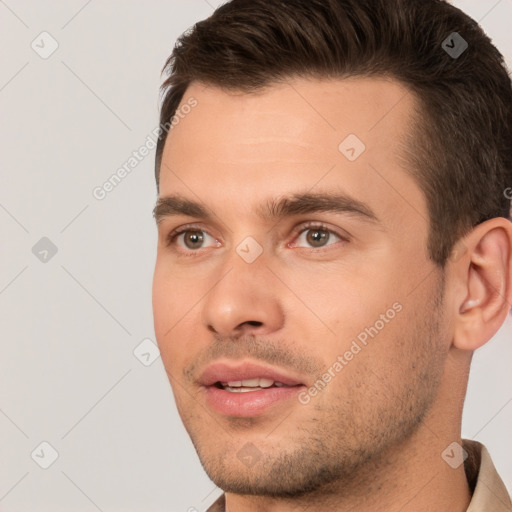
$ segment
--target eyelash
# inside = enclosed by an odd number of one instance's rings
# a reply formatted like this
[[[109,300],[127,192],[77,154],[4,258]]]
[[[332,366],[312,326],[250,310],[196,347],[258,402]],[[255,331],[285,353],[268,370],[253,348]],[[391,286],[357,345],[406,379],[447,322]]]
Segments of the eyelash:
[[[310,230],[318,230],[325,231],[338,237],[341,240],[325,247],[320,247],[318,248],[312,247],[307,248],[303,247],[301,248],[312,251],[316,253],[323,252],[329,249],[330,246],[340,242],[348,242],[348,236],[337,232],[324,224],[312,221],[300,225],[299,229],[294,229],[293,236],[295,241],[303,232]],[[166,238],[166,247],[169,247],[175,244],[177,238],[181,235],[190,231],[199,231],[204,233],[208,233],[197,225],[188,225],[169,233]],[[174,249],[182,256],[188,257],[197,255],[202,252],[201,248],[193,250]]]

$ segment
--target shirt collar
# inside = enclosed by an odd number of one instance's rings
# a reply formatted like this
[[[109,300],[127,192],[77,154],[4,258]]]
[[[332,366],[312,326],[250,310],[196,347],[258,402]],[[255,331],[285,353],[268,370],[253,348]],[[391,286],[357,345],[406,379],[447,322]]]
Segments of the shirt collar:
[[[469,506],[466,512],[480,512],[484,511],[501,512],[512,512],[512,503],[506,488],[495,468],[488,451],[482,444],[475,441],[463,440],[463,447],[469,455],[464,466],[470,488],[474,489],[471,501]]]

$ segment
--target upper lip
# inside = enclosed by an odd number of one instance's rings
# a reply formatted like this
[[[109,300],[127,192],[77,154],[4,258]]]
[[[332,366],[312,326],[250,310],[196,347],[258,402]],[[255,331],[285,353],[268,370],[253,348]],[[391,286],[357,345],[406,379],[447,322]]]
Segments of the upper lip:
[[[289,386],[299,385],[303,384],[298,378],[287,373],[282,370],[252,362],[233,363],[221,362],[217,362],[208,366],[201,375],[199,381],[202,386],[210,386],[220,382],[228,382],[239,381],[257,378],[264,378],[273,380],[275,382],[279,382]]]

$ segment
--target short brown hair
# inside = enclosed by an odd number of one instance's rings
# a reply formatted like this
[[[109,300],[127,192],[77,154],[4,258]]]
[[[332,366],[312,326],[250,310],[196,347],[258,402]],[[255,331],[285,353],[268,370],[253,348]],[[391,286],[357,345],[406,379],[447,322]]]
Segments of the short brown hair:
[[[502,56],[476,22],[460,10],[442,0],[233,0],[218,8],[211,17],[196,24],[179,38],[163,69],[169,75],[162,86],[161,126],[173,118],[188,86],[193,82],[250,93],[294,77],[327,78],[386,76],[397,80],[416,96],[418,108],[404,155],[410,171],[426,196],[430,219],[428,250],[433,261],[443,266],[458,239],[479,223],[494,217],[510,217],[510,199],[505,191],[512,185],[512,85]],[[442,45],[455,31],[469,44],[461,56],[450,55]],[[158,189],[161,160],[167,132],[161,130],[157,146],[155,174]],[[456,44],[448,39],[449,46]]]

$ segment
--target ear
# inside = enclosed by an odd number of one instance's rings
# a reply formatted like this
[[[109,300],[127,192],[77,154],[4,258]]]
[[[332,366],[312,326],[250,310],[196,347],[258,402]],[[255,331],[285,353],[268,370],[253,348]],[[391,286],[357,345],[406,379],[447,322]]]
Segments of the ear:
[[[466,237],[457,244],[456,254],[462,254],[456,262],[452,260],[455,283],[455,319],[453,345],[462,350],[475,350],[491,339],[501,326],[512,306],[512,223],[504,218],[493,218],[476,226]]]

